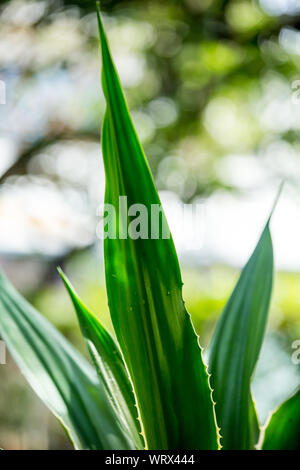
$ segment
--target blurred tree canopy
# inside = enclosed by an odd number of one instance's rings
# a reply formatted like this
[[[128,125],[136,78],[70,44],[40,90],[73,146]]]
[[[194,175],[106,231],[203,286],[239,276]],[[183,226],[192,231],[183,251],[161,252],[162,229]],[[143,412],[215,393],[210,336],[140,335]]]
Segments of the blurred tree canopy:
[[[183,201],[191,202],[197,196],[206,196],[220,189],[238,191],[284,177],[296,183],[299,177],[299,142],[300,112],[296,102],[300,62],[300,7],[295,0],[223,0],[103,1],[101,5],[112,49],[138,132],[142,141],[159,189],[175,192]],[[32,0],[1,1],[0,60],[0,79],[6,83],[6,104],[0,107],[1,122],[0,129],[0,214],[4,217],[8,203],[12,201],[23,211],[22,204],[15,202],[19,197],[27,207],[31,204],[30,190],[36,189],[34,200],[45,198],[46,188],[53,205],[59,207],[61,199],[73,208],[69,220],[62,211],[56,222],[64,225],[65,240],[61,249],[48,248],[48,254],[65,252],[67,248],[90,245],[94,241],[95,211],[103,192],[104,178],[97,173],[100,127],[105,105],[100,85],[100,58],[94,1]],[[30,224],[40,229],[46,223],[40,215],[42,208],[38,207],[28,215]],[[1,246],[10,252],[26,252],[25,243],[12,245],[0,237]],[[79,225],[84,213],[85,228]],[[39,253],[36,239],[32,244]]]

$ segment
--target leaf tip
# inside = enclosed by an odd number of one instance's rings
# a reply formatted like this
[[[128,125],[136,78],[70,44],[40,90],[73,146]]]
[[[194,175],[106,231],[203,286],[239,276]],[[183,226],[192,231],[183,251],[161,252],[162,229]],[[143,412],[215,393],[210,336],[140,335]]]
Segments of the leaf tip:
[[[57,266],[57,270],[61,278],[66,285],[68,282],[65,274],[60,266]]]
[[[100,37],[104,34],[104,30],[102,21],[101,16],[101,12],[100,1],[97,1],[96,4],[96,10],[97,14],[98,24],[99,29]]]
[[[58,272],[61,276],[64,276],[64,274],[61,267],[59,266],[56,267],[56,268]]]
[[[70,294],[71,298],[73,298],[74,294],[74,289],[73,289],[69,280],[65,274],[60,266],[57,266],[57,270],[64,284],[67,289],[67,290]]]
[[[98,13],[100,14],[101,9],[100,0],[97,0],[96,3],[96,8]]]
[[[274,202],[268,219],[267,224],[267,225],[269,224],[275,210],[280,197],[285,183],[285,180],[282,180],[279,186]]]

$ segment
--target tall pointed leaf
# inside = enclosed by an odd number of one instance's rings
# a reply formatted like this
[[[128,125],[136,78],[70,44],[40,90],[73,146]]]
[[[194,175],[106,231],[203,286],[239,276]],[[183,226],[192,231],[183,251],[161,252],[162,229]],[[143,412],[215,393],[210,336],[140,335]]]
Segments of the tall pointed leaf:
[[[250,382],[261,347],[265,330],[272,288],[273,268],[273,253],[271,237],[268,222],[251,257],[245,267],[219,321],[213,339],[210,354],[209,369],[213,391],[213,397],[216,403],[216,412],[218,424],[221,428],[221,444],[223,449],[253,449],[258,440],[259,434],[259,427],[250,389]]]
[[[264,450],[300,450],[300,388],[294,395],[283,403],[273,414],[266,428],[262,448]]]
[[[124,425],[118,417],[98,382],[96,373],[84,359],[52,325],[44,318],[21,296],[17,292],[0,272],[0,334],[24,376],[39,397],[60,421],[65,428],[76,448],[81,449],[135,449],[134,444],[131,440]]]
[[[182,282],[177,258],[172,238],[164,238],[155,231],[154,238],[126,238],[127,227],[133,219],[120,216],[119,196],[126,196],[128,205],[141,204],[147,209],[147,220],[151,226],[150,214],[152,206],[160,207],[160,201],[146,160],[130,117],[117,73],[112,60],[104,30],[98,13],[102,55],[102,82],[107,105],[103,126],[102,145],[106,176],[106,186],[105,201],[115,208],[117,216],[117,237],[106,237],[104,244],[106,280],[110,311],[116,334],[134,386],[148,449],[216,449],[218,445],[211,392],[197,337],[182,299]],[[162,223],[166,225],[165,216],[161,213]]]
[[[143,441],[140,432],[140,428],[135,400],[129,377],[119,348],[112,337],[105,329],[98,320],[88,309],[83,303],[74,290],[70,282],[61,270],[59,270],[61,276],[64,282],[74,306],[78,318],[82,333],[87,343],[88,349],[98,374],[100,381],[104,388],[110,401],[113,405],[119,418],[123,420],[124,427],[128,427],[128,434],[132,435],[132,439],[135,443],[137,449],[143,449]]]

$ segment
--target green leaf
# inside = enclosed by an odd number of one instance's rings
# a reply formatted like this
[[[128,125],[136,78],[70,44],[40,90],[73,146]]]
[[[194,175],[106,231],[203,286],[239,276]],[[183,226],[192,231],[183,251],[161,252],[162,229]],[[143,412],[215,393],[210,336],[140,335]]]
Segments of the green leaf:
[[[60,421],[77,449],[130,449],[135,448],[127,435],[123,422],[119,420],[104,391],[99,385],[95,371],[54,327],[44,318],[22,297],[16,291],[4,276],[0,274],[0,334],[25,377],[38,396]]]
[[[296,393],[282,404],[273,414],[270,419],[265,430],[264,438],[262,446],[262,450],[300,450],[300,388]]]
[[[144,444],[142,439],[135,399],[129,377],[119,348],[112,337],[105,329],[98,320],[88,309],[83,303],[74,290],[70,282],[60,268],[59,272],[70,296],[77,314],[82,333],[87,343],[88,349],[98,374],[100,382],[103,386],[110,401],[115,409],[116,413],[128,429],[128,435],[130,435],[137,449],[144,449]]]
[[[253,253],[245,267],[218,323],[213,339],[210,354],[209,369],[213,391],[213,397],[216,403],[216,412],[218,424],[221,428],[221,444],[223,449],[253,449],[258,440],[259,434],[259,427],[250,389],[251,378],[259,355],[265,330],[272,288],[273,270],[273,251],[268,222]]]
[[[110,312],[117,337],[134,386],[148,449],[216,449],[219,445],[207,372],[203,362],[198,340],[182,299],[182,281],[177,257],[172,238],[165,238],[154,229],[156,238],[125,238],[130,218],[120,218],[119,196],[126,196],[128,205],[141,204],[146,208],[149,228],[151,224],[150,216],[152,204],[160,208],[160,201],[148,165],[131,120],[117,73],[112,60],[104,30],[98,13],[102,55],[102,82],[107,105],[103,126],[102,145],[106,177],[105,202],[115,209],[117,216],[116,227],[117,237],[106,237],[104,242],[106,281]],[[165,215],[161,213],[162,224],[166,227]]]

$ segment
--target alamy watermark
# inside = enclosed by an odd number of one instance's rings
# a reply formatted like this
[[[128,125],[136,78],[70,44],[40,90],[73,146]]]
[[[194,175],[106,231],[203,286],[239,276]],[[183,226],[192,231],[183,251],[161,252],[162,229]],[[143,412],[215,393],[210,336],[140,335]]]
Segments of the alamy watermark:
[[[296,79],[298,80],[294,80],[291,84],[292,89],[294,90],[292,94],[292,103],[297,105],[300,104],[300,79]]]
[[[294,340],[291,346],[295,351],[292,353],[292,357],[291,359],[293,363],[293,364],[297,365],[300,364],[300,340]]]
[[[2,104],[6,104],[6,85],[4,81],[2,80],[0,80],[0,105]]]
[[[6,346],[4,341],[0,340],[0,365],[5,365],[6,363]]]
[[[140,203],[136,203],[129,205],[127,196],[120,196],[117,205],[106,203],[100,205],[97,211],[97,215],[101,217],[97,229],[97,236],[101,239],[129,239],[136,240],[141,239],[145,240],[170,239],[171,235],[169,227],[161,204],[153,204],[147,205]],[[168,204],[168,216],[172,230],[176,232],[176,227],[180,231],[185,242],[189,246],[194,243],[201,243],[203,236],[203,229],[204,205],[200,202],[190,204]]]

